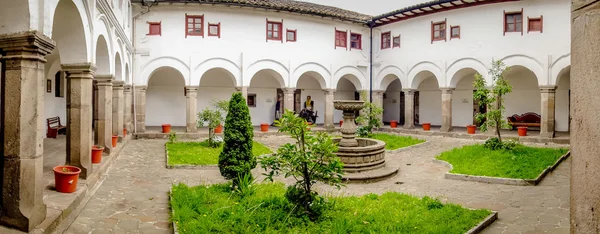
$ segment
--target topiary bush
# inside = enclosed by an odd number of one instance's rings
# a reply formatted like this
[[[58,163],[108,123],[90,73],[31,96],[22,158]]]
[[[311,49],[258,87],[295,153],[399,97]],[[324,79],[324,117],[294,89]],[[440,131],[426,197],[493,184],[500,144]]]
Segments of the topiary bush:
[[[242,178],[247,175],[251,176],[250,171],[256,167],[257,163],[256,159],[252,152],[253,140],[253,129],[249,109],[244,98],[241,93],[237,92],[233,94],[228,106],[228,113],[226,117],[224,128],[224,144],[223,149],[219,156],[219,161],[218,163],[221,175],[230,180],[233,180],[234,187],[239,183],[238,178]]]

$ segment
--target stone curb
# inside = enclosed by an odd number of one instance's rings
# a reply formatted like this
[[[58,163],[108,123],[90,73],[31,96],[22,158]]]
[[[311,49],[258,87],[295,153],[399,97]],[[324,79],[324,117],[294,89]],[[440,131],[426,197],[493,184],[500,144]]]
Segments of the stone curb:
[[[172,191],[173,184],[172,184],[169,190],[169,209],[171,209],[171,218],[172,220],[175,216],[175,211],[172,207],[171,205],[172,195],[173,194]],[[174,229],[174,234],[179,234],[177,226],[175,221],[172,221],[173,231]]]
[[[461,174],[457,174],[448,172],[443,176],[447,179],[458,180],[496,184],[514,185],[521,186],[534,186],[538,185],[547,174],[557,168],[560,163],[570,156],[570,150],[567,153],[563,155],[552,165],[548,167],[539,175],[534,179],[521,179],[505,178],[484,176],[480,176]],[[453,167],[449,162],[436,159],[433,159],[435,163],[439,163],[448,166],[452,171]]]
[[[134,139],[168,139],[170,134],[171,133],[151,132],[144,133],[138,133],[134,134]],[[210,137],[208,133],[193,133],[181,132],[176,134],[179,139],[197,139]],[[284,136],[288,135],[287,133],[275,131],[267,132],[254,131],[254,137],[275,136]],[[326,132],[330,133],[334,132],[340,132],[340,129],[312,129],[311,132]],[[223,136],[223,133],[217,133],[216,136]]]
[[[486,140],[491,137],[494,137],[490,135],[471,134],[456,132],[450,132],[428,131],[424,131],[416,129],[390,128],[380,128],[376,131],[385,132],[389,132],[407,134],[416,135],[433,136],[437,136],[457,138],[465,139],[480,140]],[[570,144],[570,139],[545,138],[539,137],[534,137],[531,136],[527,137],[507,137],[507,139],[514,139],[522,143],[545,143],[566,144]]]
[[[425,141],[417,144],[393,150],[386,150],[386,153],[397,153],[413,149],[414,148],[422,147],[427,145],[430,144],[430,141],[426,140]],[[422,138],[421,140],[423,140]]]
[[[494,211],[491,212],[493,213],[489,215],[482,221],[474,227],[466,232],[465,234],[474,234],[479,233],[492,224],[498,217],[498,212]]]

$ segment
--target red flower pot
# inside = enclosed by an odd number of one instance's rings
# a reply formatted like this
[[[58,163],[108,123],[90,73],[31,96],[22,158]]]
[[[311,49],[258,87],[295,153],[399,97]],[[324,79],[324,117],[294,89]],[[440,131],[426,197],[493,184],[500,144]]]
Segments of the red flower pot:
[[[220,123],[214,130],[215,133],[222,133],[223,129],[223,127]]]
[[[263,123],[259,126],[261,127],[261,132],[268,132],[269,128],[269,125],[265,123]]]
[[[171,129],[171,125],[169,124],[163,124],[162,127],[162,132],[165,133],[169,133]]]
[[[467,129],[468,134],[475,134],[476,130],[476,126],[474,125],[469,125],[468,124]]]
[[[521,126],[523,127],[517,127],[518,131],[518,136],[527,136],[527,127],[525,126]]]
[[[101,147],[93,146],[92,149],[92,162],[93,164],[97,164],[101,163],[102,157],[103,148]]]
[[[340,120],[339,124],[340,126],[341,127],[343,123],[343,120]]]
[[[81,169],[73,166],[57,166],[53,168],[55,179],[55,187],[58,192],[67,193],[71,193],[75,192],[77,187],[78,179]]]
[[[395,120],[391,120],[390,123],[390,127],[393,128],[397,128],[397,121]]]
[[[118,136],[117,135],[113,135],[112,138],[112,146],[113,148],[117,146],[118,138]]]
[[[430,130],[431,124],[429,123],[423,123],[422,128],[423,126],[423,130],[428,131]]]
[[[127,129],[124,128],[123,131],[123,135],[124,137],[127,136]]]

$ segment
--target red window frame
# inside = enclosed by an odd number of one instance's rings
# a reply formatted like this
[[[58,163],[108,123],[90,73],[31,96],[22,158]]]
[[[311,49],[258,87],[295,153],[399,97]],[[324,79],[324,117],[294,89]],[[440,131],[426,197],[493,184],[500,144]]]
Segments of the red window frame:
[[[460,39],[460,26],[450,26],[450,38],[453,39],[453,38],[456,39]],[[458,30],[458,35],[455,36],[453,33],[453,30],[456,29]]]
[[[531,32],[538,32],[543,33],[543,16],[539,16],[541,17],[533,18],[529,18],[528,16],[528,34],[531,30]],[[532,20],[533,22],[538,21],[539,23],[539,29],[532,29]]]
[[[266,39],[267,41],[271,40],[284,42],[283,41],[283,19],[281,22],[273,21],[269,21],[267,18],[266,23]],[[274,34],[276,32],[278,33],[278,37],[275,37]],[[275,30],[275,25],[279,26],[278,27],[278,30]],[[271,30],[269,30],[269,25],[273,25],[271,27]],[[269,32],[271,32],[271,37],[269,37]]]
[[[147,35],[156,35],[160,36],[162,35],[161,33],[162,29],[161,22],[147,22],[149,26],[149,30]],[[153,27],[157,27],[158,25],[158,32],[153,32]]]
[[[346,48],[347,50],[348,42],[347,36],[348,37],[347,31],[343,31],[335,29],[335,40],[334,42],[335,48],[340,47]]]
[[[447,39],[446,30],[447,28],[446,19],[443,21],[435,22],[431,21],[431,43],[433,43],[435,41],[446,41]],[[437,31],[438,35],[437,38],[435,35]],[[439,26],[438,30],[434,27]]]
[[[351,49],[355,49],[362,50],[362,34],[356,33],[352,33],[351,31],[350,36],[350,47]],[[355,47],[353,44],[354,42],[356,45]],[[353,39],[353,37],[356,37],[356,39]]]
[[[401,46],[401,38],[399,34],[398,36],[392,37],[392,48],[397,48],[395,47],[400,48]],[[395,40],[398,39],[398,43],[396,46]]]
[[[523,13],[523,9],[522,7],[521,11],[517,11],[509,12],[504,11],[504,26],[503,24],[504,31],[504,35],[508,32],[521,32],[521,35],[523,35],[523,20],[524,22]],[[514,29],[511,31],[508,30],[510,24],[514,24]],[[508,19],[509,16],[513,16],[513,19],[511,23]],[[521,29],[517,31],[517,25],[519,25],[520,23]],[[520,16],[521,19],[519,23],[516,16]]]
[[[186,14],[185,21],[185,27],[186,39],[187,37],[188,36],[200,36],[204,37],[204,15],[190,15]],[[191,29],[196,30],[196,24],[200,24],[200,31],[198,32],[190,32],[189,30]],[[192,24],[192,28],[188,28],[190,24]],[[190,23],[189,19],[190,20],[191,18],[192,22]],[[200,20],[200,23],[198,23],[197,20]]]
[[[391,36],[391,32],[389,31],[387,32],[385,32],[381,33],[381,49],[386,49],[391,48],[392,41]]]
[[[297,30],[286,29],[286,42],[296,42],[297,40]],[[289,35],[289,33],[293,33],[294,37],[293,40],[290,40]]]
[[[208,27],[207,32],[208,32],[208,36],[218,36],[216,37],[220,38],[220,34],[221,30],[220,29],[220,24],[221,26],[220,22],[218,23],[208,23]],[[215,34],[211,33],[211,27],[217,27],[217,33]]]

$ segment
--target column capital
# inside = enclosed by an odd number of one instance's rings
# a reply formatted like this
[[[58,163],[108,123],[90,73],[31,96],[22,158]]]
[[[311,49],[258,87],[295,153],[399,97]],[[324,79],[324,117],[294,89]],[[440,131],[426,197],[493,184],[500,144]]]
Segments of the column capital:
[[[324,93],[327,95],[334,95],[334,94],[336,91],[336,89],[323,89]]]
[[[383,95],[384,94],[386,90],[372,90],[373,93],[377,95]]]
[[[248,88],[248,86],[235,86],[236,91],[240,92],[244,89],[242,88]]]
[[[185,86],[186,92],[197,92],[197,91],[199,88],[199,86]]]
[[[141,86],[136,86],[134,87],[136,91],[146,92],[145,91],[147,90],[147,86],[145,85],[139,85]]]
[[[0,35],[0,50],[6,53],[3,60],[14,56],[26,59],[45,60],[43,56],[50,54],[57,44],[50,38],[37,31],[26,31],[17,33]]]
[[[542,93],[555,93],[556,91],[557,86],[547,85],[546,85],[539,86],[540,89]]]
[[[75,63],[71,64],[61,64],[61,69],[67,73],[67,79],[94,79],[94,76],[96,69],[95,65],[92,63]]]
[[[124,92],[131,92],[132,90],[132,85],[128,84],[124,84],[123,86]]]
[[[414,95],[414,93],[418,90],[414,89],[402,89],[403,92],[405,92],[405,94],[410,95]]]
[[[113,85],[114,77],[113,75],[95,75],[95,80],[97,81],[97,85],[100,86],[111,86]]]
[[[115,81],[112,81],[113,87],[114,90],[116,88],[117,89],[121,88],[119,89],[124,89],[124,81],[117,80],[113,80]]]
[[[294,93],[296,89],[297,88],[283,88],[281,89],[285,92],[283,93]]]
[[[443,94],[452,94],[452,92],[453,92],[455,88],[440,88],[440,90],[441,90]]]

